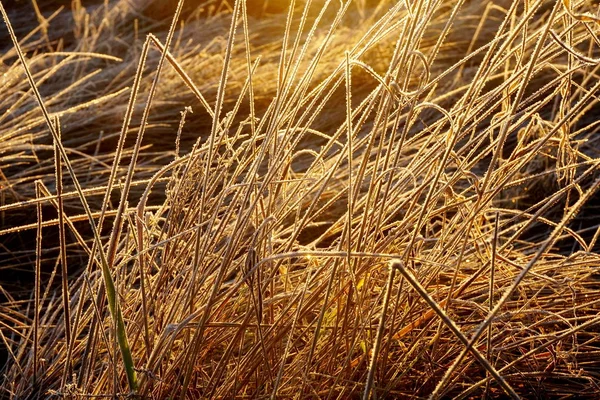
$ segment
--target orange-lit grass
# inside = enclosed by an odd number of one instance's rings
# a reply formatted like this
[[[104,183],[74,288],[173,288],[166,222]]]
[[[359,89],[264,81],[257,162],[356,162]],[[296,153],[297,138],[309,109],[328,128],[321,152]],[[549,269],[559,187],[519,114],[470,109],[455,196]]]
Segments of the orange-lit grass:
[[[592,393],[597,384],[597,252],[598,224],[574,219],[594,203],[598,172],[595,148],[597,73],[595,19],[583,20],[585,7],[564,2],[509,2],[493,6],[466,1],[422,2],[296,2],[287,15],[267,13],[256,20],[243,2],[174,20],[164,45],[165,23],[155,24],[124,0],[87,10],[76,4],[71,18],[76,39],[67,50],[52,40],[54,18],[70,18],[64,10],[20,44],[30,55],[31,76],[61,119],[61,157],[78,177],[85,176],[81,190],[59,185],[61,164],[44,162],[38,155],[53,128],[32,104],[8,49],[0,105],[15,96],[12,118],[0,117],[0,133],[16,150],[7,155],[7,169],[0,212],[11,223],[1,230],[2,236],[34,230],[44,233],[59,225],[58,257],[39,249],[10,248],[4,253],[18,261],[25,252],[40,270],[34,299],[11,300],[2,305],[0,333],[10,352],[5,391],[19,397],[51,393],[76,396],[138,394],[148,398],[253,397],[416,397],[529,395],[533,389],[550,396]],[[114,322],[107,318],[102,276],[94,271],[94,255],[106,252],[138,378],[137,388],[126,388],[127,367],[116,353]],[[69,258],[69,279],[40,291],[48,283],[40,269],[51,261],[66,268],[68,252],[81,258]],[[386,272],[390,259],[400,259],[401,280]],[[78,221],[87,219],[96,225],[94,241]],[[133,150],[125,139],[130,130],[139,136]],[[44,216],[44,204],[58,211],[58,218]],[[83,219],[75,198],[90,206]],[[111,233],[100,230],[105,221],[115,225]],[[38,217],[19,221],[36,207]],[[50,57],[66,57],[62,62],[44,64]]]

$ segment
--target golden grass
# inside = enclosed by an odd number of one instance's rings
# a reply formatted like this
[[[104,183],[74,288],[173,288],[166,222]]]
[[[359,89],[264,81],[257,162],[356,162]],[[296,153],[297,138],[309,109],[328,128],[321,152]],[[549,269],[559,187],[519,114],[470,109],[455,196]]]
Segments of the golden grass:
[[[37,0],[30,9],[2,2],[6,26],[15,26],[13,46],[2,46],[0,89],[0,242],[1,281],[0,338],[8,359],[3,371],[2,396],[10,398],[138,396],[144,398],[355,398],[596,397],[600,390],[598,222],[594,219],[600,180],[597,144],[599,21],[587,1],[369,1],[272,1],[260,8],[255,1],[153,2],[114,0],[56,10],[56,3]],[[22,274],[21,282],[11,282],[7,274]]]

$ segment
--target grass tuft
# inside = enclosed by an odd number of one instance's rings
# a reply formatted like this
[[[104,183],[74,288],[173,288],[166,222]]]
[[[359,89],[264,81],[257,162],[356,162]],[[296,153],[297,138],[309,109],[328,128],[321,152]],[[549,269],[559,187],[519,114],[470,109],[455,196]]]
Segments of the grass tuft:
[[[521,398],[596,397],[599,389],[600,227],[596,217],[600,183],[598,110],[600,42],[598,18],[587,1],[357,0],[341,1],[281,0],[141,1],[115,0],[63,3],[57,0],[38,0],[27,3],[0,2],[0,10],[12,41],[0,45],[0,345],[4,362],[0,398],[78,398],[132,396],[143,398]]]

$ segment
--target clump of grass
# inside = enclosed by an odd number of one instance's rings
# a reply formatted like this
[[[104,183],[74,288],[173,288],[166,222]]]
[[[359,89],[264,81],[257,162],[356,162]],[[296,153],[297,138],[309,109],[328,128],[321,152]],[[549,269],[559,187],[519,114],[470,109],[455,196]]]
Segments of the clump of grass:
[[[156,4],[172,8],[171,25],[148,18],[151,7],[142,10],[117,0],[86,9],[76,2],[72,10],[43,16],[38,31],[5,52],[0,103],[9,113],[0,118],[3,155],[1,236],[13,239],[2,249],[14,266],[36,270],[33,296],[7,292],[0,314],[0,335],[8,354],[3,393],[16,398],[56,395],[64,397],[115,396],[133,392],[143,398],[474,397],[593,395],[598,385],[598,223],[586,218],[595,203],[599,181],[596,147],[597,19],[583,4],[567,2],[505,2],[489,5],[469,1],[359,2],[289,2],[281,13],[266,9],[256,18],[245,1],[216,2],[209,12],[189,12],[181,2]],[[53,18],[60,18],[73,34],[69,43],[56,40]],[[25,92],[38,93],[41,110]],[[61,177],[65,165],[74,183]],[[30,86],[21,71],[26,61]]]

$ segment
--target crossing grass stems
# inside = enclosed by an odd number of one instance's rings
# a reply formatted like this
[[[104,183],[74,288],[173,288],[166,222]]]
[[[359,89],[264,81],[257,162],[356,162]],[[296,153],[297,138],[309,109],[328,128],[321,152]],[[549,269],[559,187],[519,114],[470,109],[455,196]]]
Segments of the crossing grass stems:
[[[598,224],[593,217],[598,185],[598,19],[587,2],[538,0],[481,2],[468,0],[370,1],[288,0],[254,12],[252,0],[209,1],[196,8],[171,0],[143,9],[126,0],[111,0],[85,6],[75,0],[69,9],[37,0],[29,33],[23,30],[21,17],[2,0],[0,10],[12,43],[0,57],[0,134],[1,236],[12,239],[2,248],[3,268],[34,270],[35,280],[28,295],[1,287],[5,300],[0,307],[0,337],[8,355],[1,395],[15,398],[137,395],[143,398],[385,398],[445,398],[593,395],[598,389]]]

